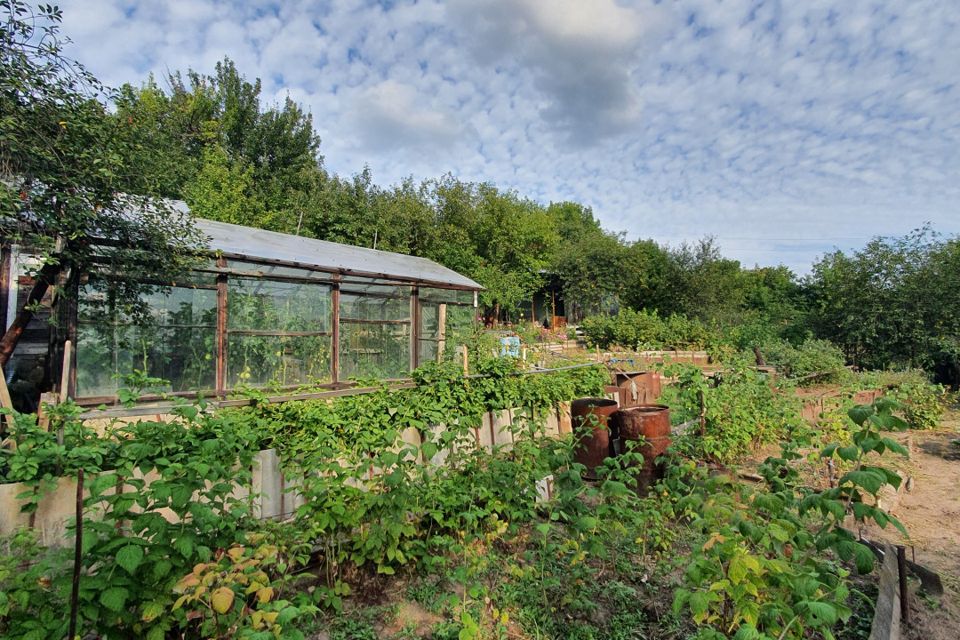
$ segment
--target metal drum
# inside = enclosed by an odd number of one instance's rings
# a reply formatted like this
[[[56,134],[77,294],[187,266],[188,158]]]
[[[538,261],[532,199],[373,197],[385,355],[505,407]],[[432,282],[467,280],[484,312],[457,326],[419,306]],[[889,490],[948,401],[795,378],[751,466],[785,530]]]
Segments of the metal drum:
[[[653,371],[645,372],[617,372],[614,379],[619,395],[619,403],[621,407],[631,407],[654,404],[659,398],[661,393],[660,373]]]
[[[643,441],[638,450],[643,456],[643,463],[637,474],[638,490],[643,493],[657,480],[663,477],[663,469],[655,460],[665,452],[671,443],[671,430],[669,408],[663,405],[644,405],[620,410],[614,419],[623,443],[622,450],[627,451],[636,448],[637,444],[631,445],[630,441]]]
[[[596,479],[595,469],[611,454],[610,417],[619,409],[616,401],[604,398],[582,398],[572,402],[571,407],[572,429],[577,441],[573,459],[586,467],[585,478]]]

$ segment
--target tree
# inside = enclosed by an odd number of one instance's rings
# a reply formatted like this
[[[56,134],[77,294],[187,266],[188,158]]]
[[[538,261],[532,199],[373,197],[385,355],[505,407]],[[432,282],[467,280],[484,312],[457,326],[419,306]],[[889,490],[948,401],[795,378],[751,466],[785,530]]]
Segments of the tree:
[[[552,270],[560,277],[564,287],[564,300],[579,307],[579,311],[586,315],[603,312],[605,304],[618,301],[625,290],[630,271],[626,268],[627,248],[618,234],[602,233],[584,234],[580,239],[564,243],[564,248],[558,251],[558,256]]]
[[[960,280],[956,270],[958,265],[956,240],[943,242],[927,226],[899,238],[874,238],[863,249],[847,254],[839,251],[828,254],[815,264],[808,283],[813,302],[813,320],[816,333],[841,345],[853,364],[882,368],[890,366],[930,366],[942,358],[940,351],[952,352],[950,336],[955,336],[960,324],[960,302],[956,293]]]
[[[171,210],[160,201],[124,195],[130,168],[122,159],[131,155],[116,120],[107,116],[104,100],[108,98],[107,90],[80,65],[62,56],[59,30],[62,14],[56,7],[42,6],[35,12],[20,0],[0,0],[0,139],[0,227],[4,240],[28,245],[42,259],[28,300],[0,341],[0,367],[7,363],[35,308],[51,285],[59,284],[68,292],[78,286],[80,275],[95,267],[107,271],[115,283],[115,295],[127,301],[132,310],[144,310],[139,306],[141,279],[168,281],[194,258],[201,239],[187,216]]]
[[[268,228],[272,226],[266,215],[261,201],[253,195],[253,169],[238,162],[232,162],[223,149],[218,146],[211,146],[204,150],[200,171],[184,186],[183,195],[193,214],[197,217],[243,225]]]

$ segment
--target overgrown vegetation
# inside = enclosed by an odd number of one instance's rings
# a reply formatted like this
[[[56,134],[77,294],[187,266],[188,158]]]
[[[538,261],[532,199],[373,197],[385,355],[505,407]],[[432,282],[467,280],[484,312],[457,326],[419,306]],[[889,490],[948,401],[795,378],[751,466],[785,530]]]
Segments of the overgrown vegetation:
[[[836,482],[830,488],[808,486],[796,470],[817,444],[799,417],[798,406],[753,369],[731,370],[715,385],[691,368],[676,366],[677,390],[672,401],[678,413],[698,416],[701,396],[706,407],[704,431],[695,428],[674,448],[666,480],[645,497],[634,493],[637,452],[607,462],[598,483],[586,483],[572,457],[574,439],[545,436],[544,413],[561,400],[600,393],[607,374],[600,366],[521,376],[515,361],[477,356],[476,367],[486,377],[466,379],[452,363],[418,370],[416,388],[337,399],[270,404],[213,412],[202,405],[182,405],[172,421],[148,420],[97,433],[80,425],[70,404],[53,411],[53,431],[38,429],[32,416],[17,416],[14,451],[5,450],[0,461],[2,480],[23,482],[25,510],[33,510],[47,490],[83,469],[87,479],[79,603],[80,629],[111,637],[299,637],[334,613],[382,596],[386,581],[403,580],[434,616],[433,637],[495,638],[521,630],[548,638],[672,637],[688,633],[704,637],[831,637],[832,629],[850,615],[849,562],[866,572],[873,556],[842,526],[848,514],[883,525],[899,523],[875,506],[877,492],[900,479],[881,464],[881,454],[904,450],[884,432],[907,427],[890,399],[851,409],[837,440],[818,455],[835,460]],[[11,637],[63,637],[68,621],[45,611],[69,611],[70,553],[39,548],[28,531],[5,541],[0,570],[0,631]],[[304,497],[283,523],[257,520],[250,496],[235,487],[249,483],[253,454],[264,447],[278,448],[292,493]],[[749,487],[709,472],[695,460],[735,461],[759,442],[784,441],[784,453],[763,463],[764,486]],[[516,410],[492,449],[476,445],[484,411]],[[331,627],[332,637],[379,637],[391,614],[383,608],[376,619]],[[545,501],[536,486],[547,475],[553,478],[553,498]]]

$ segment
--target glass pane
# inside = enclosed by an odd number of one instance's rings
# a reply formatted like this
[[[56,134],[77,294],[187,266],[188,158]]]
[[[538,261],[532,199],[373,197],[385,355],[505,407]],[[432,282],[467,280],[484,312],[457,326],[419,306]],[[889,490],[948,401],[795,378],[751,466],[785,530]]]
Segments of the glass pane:
[[[230,278],[228,282],[228,329],[234,329],[284,332],[289,331],[329,331],[331,322],[331,303],[330,288],[325,285],[281,282],[242,278]]]
[[[271,386],[282,387],[324,383],[331,381],[331,338],[327,336],[313,336],[297,337],[230,335],[228,340],[227,384],[231,389],[241,385],[252,386]]]
[[[458,345],[463,345],[473,333],[476,325],[476,310],[471,307],[467,307],[452,305],[448,305],[446,322],[445,351],[448,355],[455,350]]]
[[[439,313],[440,305],[421,301],[420,322],[420,334],[421,338],[432,338],[436,339],[438,337],[439,323]]]
[[[260,264],[235,260],[230,260],[227,264],[227,269],[234,272],[240,271],[250,275],[270,277],[269,276],[311,279],[327,282],[331,281],[333,274],[326,272],[275,265]]]
[[[368,283],[358,283],[354,281],[350,281],[341,284],[341,290],[344,294],[348,294],[352,292],[386,296],[394,298],[409,298],[411,291],[410,286],[402,286],[386,284],[375,284],[375,280]]]
[[[216,326],[216,305],[217,295],[215,289],[203,289],[184,287],[168,288],[165,292],[154,287],[146,286],[139,299],[148,306],[150,321],[158,325],[193,325]],[[108,292],[110,284],[103,280],[97,280],[86,285],[81,291],[78,306],[78,318],[80,322],[127,324],[133,320],[130,311],[110,298]]]
[[[77,363],[77,393],[79,397],[114,395],[123,382],[117,378],[130,374],[135,370],[144,371],[150,376],[168,381],[163,391],[192,391],[209,390],[214,387],[215,373],[214,347],[215,343],[215,332],[214,328],[142,326],[99,324],[81,324],[78,328]]]
[[[419,361],[421,365],[427,362],[435,361],[437,357],[438,342],[435,340],[419,340]]]
[[[340,330],[340,352],[341,378],[363,377],[390,378],[405,377],[409,374],[410,352],[410,324],[363,324],[343,323]]]
[[[214,387],[215,363],[216,291],[209,289],[178,288],[142,294],[141,299],[147,306],[149,323],[143,325],[131,325],[128,310],[118,309],[107,293],[108,283],[100,280],[85,287],[80,295],[77,354],[77,393],[79,397],[112,396],[123,383],[117,377],[131,374],[134,370],[145,371],[147,375],[167,381],[164,391],[194,391],[209,390]]]
[[[473,305],[473,301],[474,295],[472,291],[466,291],[420,287],[419,294],[421,300],[427,300],[435,302],[444,302],[454,304]]]
[[[410,321],[410,298],[383,298],[368,296],[358,296],[342,294],[340,314],[342,319],[371,320]]]

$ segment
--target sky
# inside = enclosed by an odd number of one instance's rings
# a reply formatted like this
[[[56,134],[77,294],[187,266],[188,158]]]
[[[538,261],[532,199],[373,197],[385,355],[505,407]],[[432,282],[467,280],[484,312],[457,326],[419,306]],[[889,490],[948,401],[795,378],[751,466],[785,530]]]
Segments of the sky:
[[[369,165],[378,184],[452,174],[466,180],[490,182],[542,202],[573,200],[590,206],[607,229],[674,245],[713,235],[725,254],[749,266],[783,264],[803,274],[824,251],[860,247],[875,235],[901,235],[927,222],[946,236],[960,232],[960,12],[956,0],[725,0],[446,0],[241,2],[236,0],[59,0],[72,56],[112,87],[187,68],[211,74],[217,61],[228,55],[247,77],[261,77],[267,103],[291,97],[312,112],[327,169],[348,176]]]

